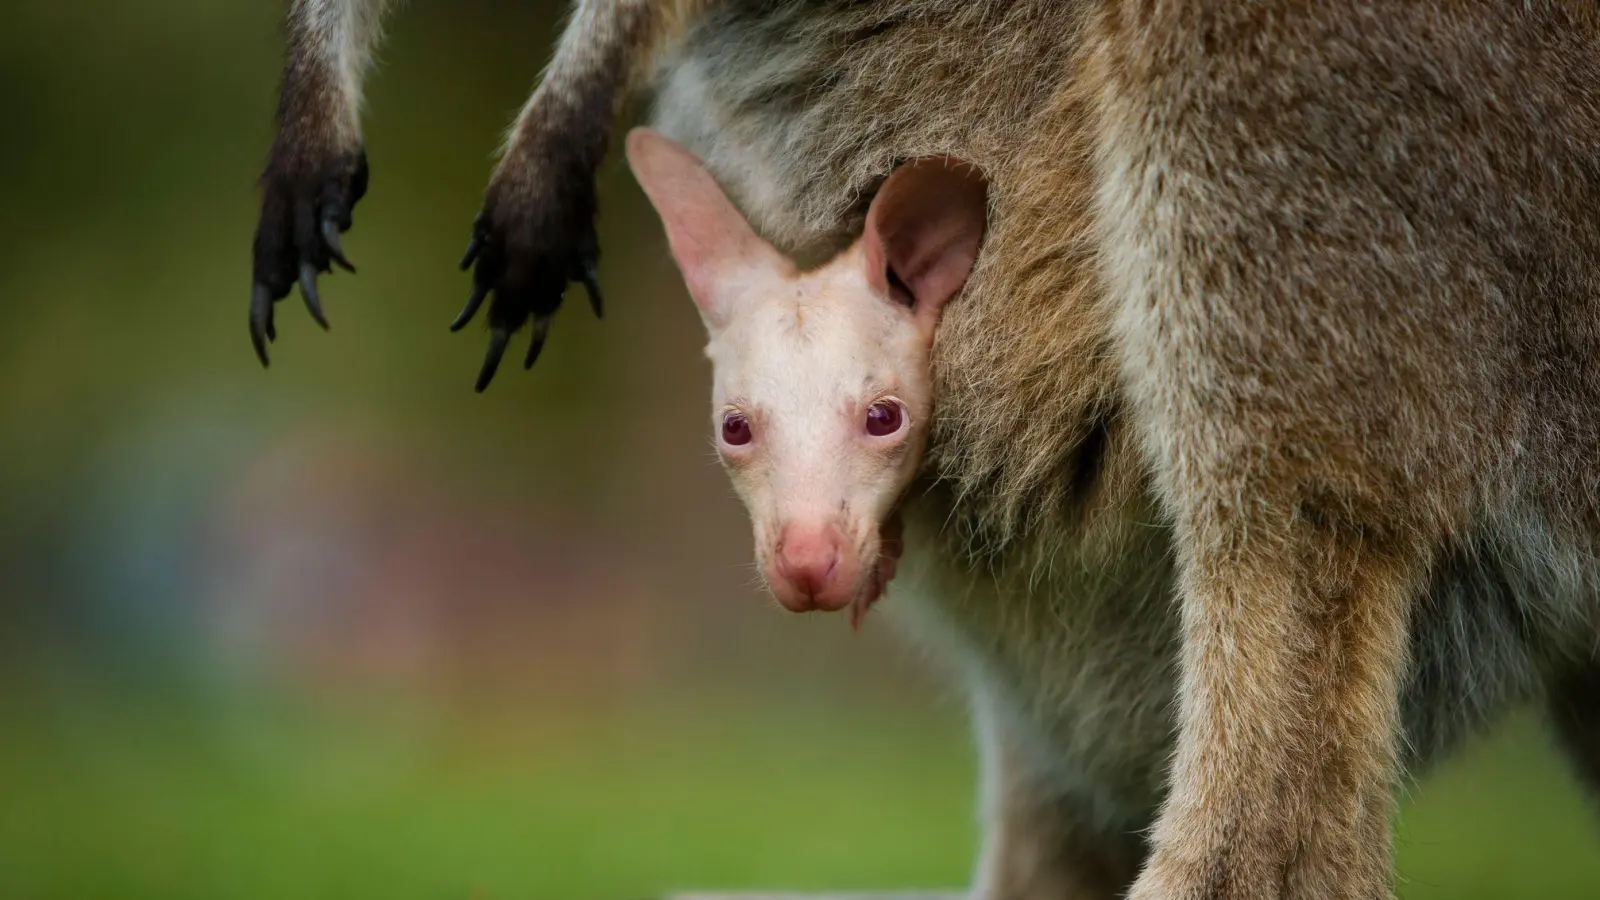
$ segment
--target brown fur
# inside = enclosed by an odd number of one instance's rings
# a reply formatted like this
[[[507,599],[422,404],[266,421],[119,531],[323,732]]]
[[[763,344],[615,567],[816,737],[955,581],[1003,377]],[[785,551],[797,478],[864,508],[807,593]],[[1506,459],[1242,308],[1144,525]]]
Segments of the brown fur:
[[[1123,382],[1175,529],[1184,623],[1184,663],[1171,803],[1158,822],[1152,859],[1131,897],[1375,897],[1391,892],[1388,821],[1401,741],[1399,707],[1412,605],[1438,552],[1477,524],[1531,510],[1582,551],[1593,547],[1593,485],[1600,474],[1593,419],[1600,406],[1600,381],[1590,376],[1600,315],[1600,154],[1600,94],[1576,88],[1600,75],[1600,10],[1590,4],[1517,9],[1501,4],[1389,4],[1378,21],[1345,4],[1281,3],[1229,8],[1107,3],[1091,33],[1084,89],[1094,98],[1102,268],[1112,300]],[[1593,594],[1549,601],[1594,605]]]
[[[904,158],[947,154],[973,161],[990,177],[991,230],[964,297],[946,310],[935,352],[939,413],[924,480],[908,508],[906,572],[886,609],[968,683],[984,756],[987,841],[977,880],[981,897],[1168,900],[1389,897],[1391,792],[1517,704],[1543,701],[1581,771],[1596,776],[1600,444],[1600,11],[1590,2],[1201,2],[1012,0],[729,0],[706,4],[659,65],[656,124],[701,156],[762,233],[788,251],[820,256],[849,238],[877,182]],[[556,66],[545,95],[628,81],[645,50],[623,72]],[[517,138],[558,146],[576,125],[536,101]],[[584,117],[607,118],[612,105],[588,103]]]
[[[394,0],[291,0],[287,23],[288,49],[280,92],[278,145],[312,168],[327,158],[360,150],[361,140],[359,116],[362,82],[380,36],[383,16]]]
[[[1596,301],[1594,209],[1594,16],[1575,6],[1528,11],[1399,5],[1377,22],[1339,3],[1241,7],[1240,23],[1181,5],[899,2],[722,9],[691,33],[681,61],[667,70],[659,120],[695,146],[768,232],[800,249],[849,229],[874,176],[897,158],[941,151],[969,157],[991,174],[992,235],[964,300],[948,309],[938,345],[939,419],[917,545],[965,550],[966,567],[937,566],[910,617],[967,668],[990,747],[1044,745],[990,762],[1001,772],[1023,760],[1066,802],[1051,815],[991,778],[991,838],[979,886],[996,896],[1116,895],[1090,873],[1115,871],[1112,836],[1155,824],[1139,897],[1387,896],[1391,789],[1518,700],[1539,696],[1566,660],[1593,656],[1592,496],[1559,444],[1587,444],[1596,398],[1582,385],[1592,314],[1551,330],[1548,309],[1591,309]],[[1165,815],[1158,815],[1165,701],[1176,689],[1178,735]],[[1182,601],[1178,620],[1148,615],[1175,586]],[[1039,854],[1040,836],[1097,850]],[[1162,650],[1182,646],[1176,686]],[[1548,388],[1576,387],[1557,411]],[[1542,91],[1514,87],[1532,72]],[[1491,66],[1497,49],[1519,64]]]

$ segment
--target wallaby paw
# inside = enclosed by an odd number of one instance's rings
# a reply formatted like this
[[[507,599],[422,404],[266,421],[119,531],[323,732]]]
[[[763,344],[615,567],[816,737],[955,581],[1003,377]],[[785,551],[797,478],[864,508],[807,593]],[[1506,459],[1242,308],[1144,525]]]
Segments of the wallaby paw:
[[[474,389],[481,393],[493,379],[512,334],[531,320],[533,329],[523,368],[531,368],[543,348],[552,319],[562,303],[569,283],[583,284],[595,316],[600,317],[604,309],[597,273],[599,251],[595,228],[596,207],[593,171],[569,173],[557,191],[507,183],[498,177],[488,191],[484,208],[475,221],[471,240],[461,263],[462,270],[473,268],[473,286],[467,302],[450,327],[457,332],[471,321],[486,298],[493,294],[487,317],[491,340]]]
[[[352,273],[356,270],[344,253],[339,235],[351,227],[353,206],[367,193],[368,169],[364,149],[338,155],[319,166],[282,162],[276,149],[262,180],[263,192],[262,209],[254,242],[253,287],[249,314],[251,341],[262,366],[270,364],[266,345],[275,339],[274,304],[287,296],[297,283],[310,315],[325,331],[329,326],[317,288],[318,275],[330,272],[335,264]]]

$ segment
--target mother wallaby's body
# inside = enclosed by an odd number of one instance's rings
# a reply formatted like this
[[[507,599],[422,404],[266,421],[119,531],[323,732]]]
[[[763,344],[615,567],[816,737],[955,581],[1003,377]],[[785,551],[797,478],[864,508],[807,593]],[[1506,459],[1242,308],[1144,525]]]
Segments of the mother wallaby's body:
[[[898,159],[950,152],[972,160],[990,174],[993,211],[987,247],[961,302],[946,309],[936,350],[937,416],[925,494],[908,509],[908,569],[889,609],[968,679],[984,754],[988,844],[977,884],[979,897],[1113,896],[1131,884],[1164,794],[1173,742],[1181,628],[1171,518],[1156,501],[1119,357],[1118,301],[1097,282],[1097,267],[1118,251],[1095,221],[1098,140],[1090,42],[1099,36],[1090,4],[927,2],[849,4],[722,5],[699,24],[664,68],[654,121],[700,154],[766,233],[791,250],[830,245],[853,227],[870,186]],[[1241,91],[1239,118],[1272,130],[1251,137],[1263,156],[1282,146],[1323,164],[1290,170],[1241,155],[1231,176],[1258,189],[1234,215],[1243,227],[1262,217],[1308,251],[1279,257],[1308,288],[1357,286],[1300,321],[1265,317],[1242,328],[1318,331],[1283,337],[1285,348],[1311,341],[1352,360],[1343,366],[1312,354],[1236,362],[1254,380],[1348,378],[1315,393],[1259,392],[1292,410],[1275,418],[1378,425],[1383,410],[1414,409],[1389,432],[1346,436],[1376,443],[1394,461],[1426,458],[1412,479],[1352,491],[1395,508],[1373,518],[1398,524],[1442,505],[1476,507],[1449,520],[1415,595],[1401,693],[1402,767],[1414,775],[1510,708],[1533,700],[1552,704],[1569,738],[1592,741],[1600,700],[1593,688],[1600,615],[1593,558],[1600,406],[1593,365],[1600,314],[1600,208],[1543,193],[1561,188],[1596,201],[1597,94],[1575,82],[1598,73],[1593,16],[1553,35],[1564,18],[1478,8],[1433,47],[1463,69],[1428,73],[1428,58],[1402,60],[1404,33],[1343,48],[1396,98],[1330,91],[1321,122],[1252,117]],[[1317,269],[1317,239],[1340,240],[1328,259],[1405,254],[1413,275],[1373,288]],[[1494,66],[1496,52],[1541,61],[1522,97],[1511,94],[1523,71]],[[1572,746],[1591,775],[1600,767],[1600,745]],[[1272,454],[1266,433],[1242,437],[1243,449]],[[1353,412],[1317,408],[1326,397],[1343,398]],[[1494,44],[1475,53],[1461,43],[1492,35]],[[1296,86],[1311,92],[1320,73],[1308,72]],[[1339,197],[1339,175],[1360,185]],[[1481,344],[1494,358],[1462,359]],[[1418,340],[1432,326],[1448,339]],[[1439,90],[1419,103],[1401,97]]]
[[[988,832],[979,896],[1157,900],[1378,897],[1391,893],[1389,818],[1395,778],[1419,771],[1517,703],[1545,703],[1581,770],[1600,785],[1600,514],[1600,8],[1592,3],[1093,0],[583,0],[542,86],[522,114],[485,199],[471,312],[492,288],[490,376],[511,331],[531,318],[540,337],[568,279],[593,280],[593,173],[636,56],[688,20],[688,33],[661,58],[656,125],[700,155],[762,233],[784,250],[825,256],[859,231],[875,184],[905,158],[949,155],[976,163],[989,177],[989,232],[963,298],[945,311],[934,356],[938,410],[924,486],[907,524],[911,569],[888,608],[903,615],[971,684],[984,754]],[[382,0],[294,0],[303,38],[325,19],[348,24],[346,44],[300,40],[285,74],[284,125],[268,171],[252,324],[260,349],[272,335],[271,300],[338,258],[337,232],[366,185],[354,128],[353,76]]]

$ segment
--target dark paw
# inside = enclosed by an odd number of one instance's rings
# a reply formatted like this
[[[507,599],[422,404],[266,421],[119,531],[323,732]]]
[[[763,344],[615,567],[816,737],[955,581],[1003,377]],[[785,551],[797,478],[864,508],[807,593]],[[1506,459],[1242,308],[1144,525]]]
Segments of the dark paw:
[[[275,155],[263,179],[262,211],[254,243],[254,281],[250,309],[250,332],[254,349],[263,366],[269,365],[266,343],[275,340],[274,303],[284,299],[298,283],[309,313],[326,330],[329,325],[318,294],[317,281],[320,274],[331,272],[335,264],[352,273],[355,269],[343,252],[339,235],[351,227],[353,206],[366,194],[369,173],[364,150],[341,156],[320,167],[280,164]]]
[[[550,204],[497,201],[492,188],[484,209],[475,220],[472,239],[460,264],[462,269],[474,268],[472,292],[450,329],[457,332],[471,321],[486,298],[494,294],[487,315],[491,341],[474,389],[481,393],[492,380],[509,343],[510,336],[531,320],[532,333],[523,368],[531,368],[542,350],[553,318],[562,303],[569,283],[583,283],[595,316],[602,316],[603,302],[597,279],[598,245],[594,226],[595,206],[591,177],[584,180],[586,187]]]

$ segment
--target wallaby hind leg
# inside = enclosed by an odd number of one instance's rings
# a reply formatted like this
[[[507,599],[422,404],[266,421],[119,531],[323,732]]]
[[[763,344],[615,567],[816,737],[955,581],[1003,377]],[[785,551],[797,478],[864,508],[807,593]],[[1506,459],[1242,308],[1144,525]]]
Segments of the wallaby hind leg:
[[[1578,774],[1596,795],[1600,798],[1600,660],[1562,679],[1556,684],[1549,701],[1549,713],[1559,741]]]
[[[1598,390],[1585,371],[1593,319],[1578,322],[1593,300],[1593,199],[1600,196],[1592,148],[1598,122],[1584,92],[1599,34],[1592,4],[1452,4],[1446,17],[1432,4],[1385,4],[1381,16],[1360,5],[1266,0],[1252,4],[1109,3],[1091,25],[1084,82],[1096,104],[1097,234],[1130,420],[1142,433],[1153,478],[1172,522],[1183,630],[1177,742],[1167,799],[1152,834],[1153,854],[1131,896],[1137,900],[1368,900],[1393,897],[1390,827],[1412,614],[1440,555],[1475,523],[1537,507],[1566,521],[1590,521],[1591,507],[1567,496],[1595,459],[1588,420]],[[1591,720],[1567,726],[1569,741],[1600,735]],[[1569,703],[1600,695],[1590,683],[1570,688]],[[1574,372],[1528,387],[1530,371]],[[1425,705],[1447,710],[1458,699],[1442,692]],[[1480,115],[1479,97],[1505,99]],[[1551,110],[1573,111],[1556,125]]]

